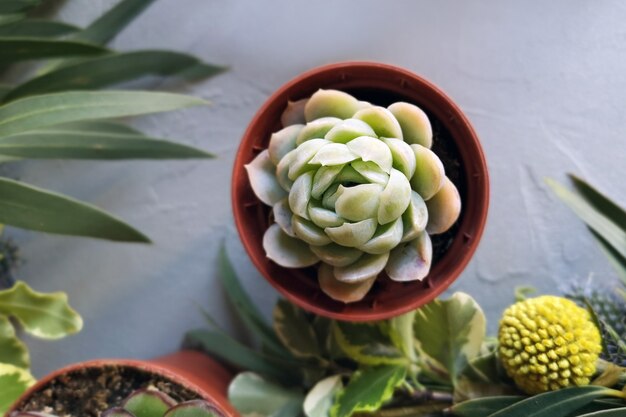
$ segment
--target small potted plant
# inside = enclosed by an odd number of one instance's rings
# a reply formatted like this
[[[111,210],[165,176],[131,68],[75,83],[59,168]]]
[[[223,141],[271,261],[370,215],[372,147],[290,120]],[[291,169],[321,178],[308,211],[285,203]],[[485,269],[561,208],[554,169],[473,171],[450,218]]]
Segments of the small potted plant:
[[[291,301],[315,313],[339,319],[366,321],[387,318],[416,308],[433,299],[454,281],[468,262],[477,246],[485,223],[488,203],[488,179],[486,165],[478,139],[466,118],[454,103],[432,84],[405,70],[387,65],[370,63],[342,63],[315,69],[295,79],[278,90],[257,113],[244,136],[235,161],[232,190],[235,220],[245,248],[264,277]]]
[[[231,373],[209,357],[198,352],[183,350],[168,356],[149,361],[125,360],[97,360],[68,366],[45,377],[27,391],[11,408],[6,415],[10,417],[25,417],[68,416],[93,417],[103,416],[114,417],[238,417],[224,395],[232,377]]]

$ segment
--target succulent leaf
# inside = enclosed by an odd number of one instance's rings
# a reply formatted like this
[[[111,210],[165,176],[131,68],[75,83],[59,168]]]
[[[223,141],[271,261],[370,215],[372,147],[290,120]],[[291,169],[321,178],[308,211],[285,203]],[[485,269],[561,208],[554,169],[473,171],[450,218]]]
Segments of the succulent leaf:
[[[100,415],[103,417],[137,417],[132,413],[130,412],[121,407],[116,407],[105,411]]]
[[[392,167],[393,159],[391,151],[385,143],[378,139],[366,136],[362,136],[352,140],[346,144],[349,149],[363,161],[374,161],[384,172],[389,173]]]
[[[432,128],[429,120],[425,112],[415,105],[404,102],[398,102],[389,106],[388,109],[395,117],[400,124],[404,141],[409,144],[418,144],[430,149],[432,145]]]
[[[403,224],[403,234],[401,242],[406,242],[414,239],[425,230],[428,220],[429,213],[425,202],[421,196],[415,191],[411,191],[411,200],[409,206],[402,216]]]
[[[461,201],[459,193],[455,185],[445,176],[443,187],[429,200],[425,202],[428,209],[429,215],[428,223],[426,229],[429,234],[437,234],[445,232],[455,223],[459,216],[461,211]]]
[[[318,262],[317,256],[310,250],[308,245],[301,240],[291,237],[284,232],[277,224],[272,224],[264,234],[263,245],[265,251],[268,258],[280,265],[289,268],[300,268],[310,266]]]
[[[339,216],[349,220],[357,222],[375,217],[379,209],[383,187],[377,184],[361,184],[350,187],[339,186],[340,194],[335,203],[335,211]]]
[[[122,408],[129,412],[136,417],[162,417],[169,409],[177,404],[175,400],[166,394],[156,390],[139,390],[132,393],[122,404]]]
[[[390,254],[389,261],[385,269],[386,273],[392,280],[401,282],[417,280],[423,280],[429,273],[432,261],[433,252],[431,239],[427,233],[421,233],[417,238],[393,249]]]
[[[416,161],[416,169],[414,175],[410,180],[412,189],[419,193],[422,198],[427,201],[431,198],[440,190],[444,183],[445,177],[445,171],[442,163],[436,154],[429,149],[421,145],[413,144],[411,147],[415,153]]]
[[[274,220],[281,228],[286,234],[292,237],[296,237],[292,224],[292,219],[293,213],[289,206],[288,198],[284,198],[278,202],[273,206],[273,212]]]
[[[341,119],[334,117],[324,117],[312,121],[306,124],[299,134],[296,140],[296,143],[298,146],[307,141],[313,139],[318,139],[325,138],[325,135],[335,126],[341,122]]]
[[[323,166],[334,166],[347,163],[357,159],[357,156],[351,152],[349,148],[344,144],[338,143],[328,143],[321,148],[309,162],[311,164],[319,164]]]
[[[293,215],[292,222],[292,227],[296,236],[310,245],[315,246],[323,246],[331,243],[331,239],[325,234],[323,229],[318,227],[314,223],[296,215]]]
[[[313,172],[309,171],[299,176],[295,181],[289,193],[288,202],[289,200],[289,205],[293,213],[308,220],[308,205],[311,198],[311,192],[313,180]]]
[[[317,200],[312,199],[309,203],[308,210],[309,217],[314,224],[322,228],[331,227],[341,226],[345,221],[345,219],[341,218],[335,211],[327,209],[321,205],[321,203]]]
[[[166,412],[163,417],[222,417],[222,414],[214,407],[207,402],[202,400],[192,400],[176,405]]]
[[[341,267],[334,267],[334,275],[337,280],[347,283],[356,283],[365,281],[373,277],[375,278],[385,267],[389,258],[389,252],[375,255],[369,254],[365,254],[362,256],[355,262],[347,266]]]
[[[366,243],[357,248],[369,254],[381,254],[389,252],[399,244],[403,235],[403,222],[401,217],[398,217],[395,221],[379,226],[373,237]]]
[[[390,173],[389,181],[383,190],[380,196],[380,204],[378,208],[377,219],[379,224],[386,224],[399,218],[405,211],[409,205],[411,200],[411,187],[407,178],[399,170],[392,169]]]
[[[256,196],[266,205],[272,205],[284,198],[287,194],[278,181],[275,172],[275,168],[269,156],[269,152],[265,150],[258,155],[253,161],[245,166],[249,176],[251,186]]]
[[[353,139],[363,136],[367,136],[376,137],[374,130],[366,123],[358,119],[346,119],[332,127],[332,129],[323,137],[327,140],[338,143],[346,143]]]
[[[291,164],[295,158],[296,154],[296,150],[294,149],[286,154],[279,162],[276,168],[276,178],[279,184],[285,191],[289,192],[293,184],[293,180],[291,180],[288,176],[289,169]],[[250,172],[247,173],[250,175]]]
[[[325,90],[321,89],[312,95],[305,107],[305,117],[308,122],[323,117],[336,117],[342,119],[347,119],[352,117],[361,106],[358,100],[349,94],[336,90]]]
[[[359,301],[364,298],[371,288],[376,279],[376,276],[371,277],[362,281],[354,283],[348,283],[340,281],[334,277],[333,267],[325,263],[323,263],[320,267],[318,274],[318,279],[320,287],[328,296],[337,301],[348,303]]]
[[[288,177],[294,181],[305,172],[313,168],[307,165],[315,155],[326,143],[331,143],[323,139],[312,139],[297,147],[294,159],[290,162]]]
[[[304,126],[299,124],[288,126],[273,134],[272,134],[268,148],[270,158],[273,164],[277,166],[280,161],[287,153],[296,148],[296,138]]]
[[[403,135],[401,127],[398,121],[389,110],[378,106],[372,106],[360,110],[353,116],[355,119],[359,119],[370,125],[378,137],[382,137],[403,139]]]
[[[349,265],[357,261],[363,253],[360,249],[346,247],[333,243],[329,244],[324,246],[311,246],[311,251],[316,254],[323,263],[328,265],[341,267]]]
[[[376,231],[377,225],[376,221],[372,218],[352,223],[347,222],[340,226],[336,227],[328,227],[324,230],[334,242],[340,245],[348,247],[357,247],[363,245],[370,239],[371,239]]]
[[[286,126],[297,124],[303,124],[306,122],[304,113],[304,109],[308,100],[308,98],[295,101],[289,101],[284,111],[281,116],[281,125]]]
[[[315,173],[313,180],[313,184],[311,194],[314,198],[319,199],[329,187],[333,184],[345,165],[339,164],[341,165],[329,166],[323,166],[318,169]]]
[[[380,138],[389,148],[392,154],[393,167],[402,172],[408,179],[412,178],[416,168],[416,160],[414,152],[408,144],[402,140],[394,138]]]

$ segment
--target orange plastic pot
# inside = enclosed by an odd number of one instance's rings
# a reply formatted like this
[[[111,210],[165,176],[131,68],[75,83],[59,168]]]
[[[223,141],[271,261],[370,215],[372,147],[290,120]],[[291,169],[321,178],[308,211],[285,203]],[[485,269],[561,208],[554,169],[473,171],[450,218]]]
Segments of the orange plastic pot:
[[[412,72],[390,65],[366,62],[345,62],[320,67],[304,73],[280,88],[263,104],[252,120],[243,137],[235,159],[232,181],[232,200],[235,222],[244,247],[261,274],[288,300],[313,313],[340,320],[359,321],[379,320],[396,316],[421,306],[432,300],[456,280],[471,258],[479,243],[487,217],[489,198],[489,186],[487,166],[479,140],[469,121],[456,104],[437,87]],[[333,300],[322,292],[318,286],[315,268],[297,269],[286,269],[272,262],[266,257],[262,244],[263,235],[269,225],[270,209],[259,201],[251,189],[244,165],[253,160],[256,155],[267,147],[271,134],[281,128],[280,117],[288,102],[308,97],[320,88],[342,90],[350,93],[359,99],[383,106],[399,100],[419,105],[443,129],[451,140],[459,165],[459,177],[456,182],[462,197],[462,212],[446,252],[434,264],[428,277],[422,281],[403,283],[393,282],[383,275],[364,299],[356,303],[344,304]]]
[[[187,350],[183,350],[175,353],[148,361],[117,359],[106,359],[83,362],[65,367],[50,374],[40,380],[19,398],[7,412],[7,416],[16,411],[35,393],[43,389],[52,381],[64,375],[86,368],[96,368],[106,366],[117,366],[134,368],[161,376],[194,392],[201,398],[209,402],[219,409],[227,417],[239,417],[239,415],[229,403],[227,399],[227,388],[234,375],[230,371],[208,356],[199,352]]]

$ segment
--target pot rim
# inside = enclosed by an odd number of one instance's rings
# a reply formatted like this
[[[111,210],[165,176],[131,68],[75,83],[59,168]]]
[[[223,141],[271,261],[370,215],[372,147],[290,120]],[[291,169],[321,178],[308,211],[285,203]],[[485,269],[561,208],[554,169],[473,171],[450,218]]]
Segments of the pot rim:
[[[126,359],[103,358],[83,361],[67,365],[48,374],[39,380],[19,397],[6,412],[5,416],[10,417],[13,412],[17,411],[18,407],[32,395],[43,388],[53,380],[63,375],[83,369],[92,368],[101,368],[107,366],[117,366],[133,368],[158,375],[170,380],[195,393],[204,400],[212,404],[227,417],[236,417],[229,404],[225,404],[213,395],[209,393],[198,385],[190,381],[173,370],[158,362],[159,358],[152,360]]]
[[[281,86],[268,97],[254,115],[243,135],[234,162],[231,185],[231,202],[233,209],[235,223],[241,242],[256,268],[279,293],[291,302],[313,313],[334,319],[358,322],[388,319],[415,309],[433,300],[450,286],[466,267],[476,250],[483,234],[487,219],[490,195],[489,175],[484,153],[477,135],[469,120],[456,103],[436,85],[409,70],[393,65],[378,62],[362,61],[344,61],[316,67],[302,73]],[[288,92],[310,78],[326,73],[338,73],[340,77],[343,70],[354,69],[385,71],[398,78],[401,86],[407,88],[410,83],[420,84],[445,104],[440,110],[446,111],[455,124],[465,131],[468,142],[474,148],[471,159],[475,169],[472,180],[477,182],[481,192],[474,204],[477,211],[475,223],[471,234],[459,229],[454,239],[464,239],[464,244],[453,271],[438,283],[437,289],[421,297],[415,297],[411,302],[382,309],[376,307],[375,300],[368,313],[357,312],[333,311],[322,307],[313,299],[299,296],[267,275],[262,261],[255,256],[254,241],[247,236],[243,220],[246,214],[239,200],[240,183],[238,178],[244,165],[249,162],[244,150],[244,143],[254,133],[255,127],[266,112]],[[450,253],[446,253],[437,263],[442,262]],[[469,168],[466,168],[463,173],[465,177]],[[458,140],[453,141],[460,148]],[[333,88],[321,86],[319,88]]]

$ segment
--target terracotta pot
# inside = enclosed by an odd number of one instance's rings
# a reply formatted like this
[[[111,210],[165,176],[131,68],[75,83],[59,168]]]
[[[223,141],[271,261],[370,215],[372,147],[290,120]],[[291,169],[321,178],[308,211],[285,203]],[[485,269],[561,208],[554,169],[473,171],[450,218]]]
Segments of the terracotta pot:
[[[232,200],[235,222],[244,246],[258,270],[288,300],[313,313],[341,320],[362,321],[386,319],[414,309],[430,301],[446,289],[461,273],[477,248],[486,221],[489,198],[489,186],[486,162],[477,136],[467,118],[448,96],[428,81],[404,69],[379,63],[357,62],[346,62],[319,67],[303,74],[278,89],[263,105],[254,117],[244,135],[236,156],[232,180]],[[381,105],[386,105],[396,101],[406,101],[417,105],[452,138],[451,147],[460,165],[458,178],[452,178],[461,194],[463,206],[461,216],[450,238],[451,243],[440,259],[436,260],[428,277],[420,282],[398,283],[383,277],[362,301],[350,304],[340,303],[323,294],[318,285],[314,268],[300,269],[286,269],[272,262],[266,257],[262,244],[262,237],[269,224],[270,208],[262,204],[253,193],[244,166],[268,145],[271,134],[281,128],[280,117],[288,102],[308,97],[320,88],[343,90],[362,100]]]
[[[135,368],[162,376],[198,394],[198,396],[214,405],[227,417],[239,417],[239,415],[229,403],[227,399],[227,391],[228,385],[233,378],[233,374],[213,359],[206,355],[196,351],[185,350],[148,361],[116,359],[106,359],[83,362],[65,367],[50,374],[40,380],[19,398],[8,411],[7,416],[12,412],[20,409],[21,405],[32,395],[42,389],[52,381],[60,376],[82,369],[106,366],[122,366]]]

